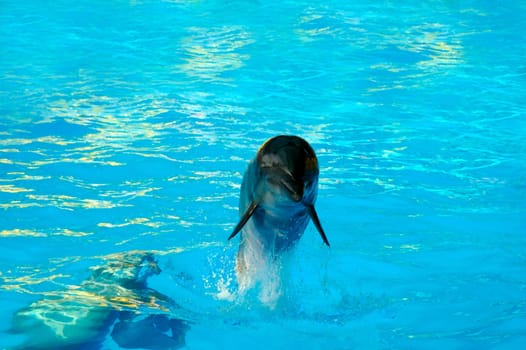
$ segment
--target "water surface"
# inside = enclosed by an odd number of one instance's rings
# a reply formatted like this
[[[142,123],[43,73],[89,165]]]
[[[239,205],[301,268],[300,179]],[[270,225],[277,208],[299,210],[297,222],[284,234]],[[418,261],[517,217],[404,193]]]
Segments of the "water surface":
[[[20,2],[7,0],[0,5],[0,267],[1,349],[21,343],[22,336],[9,333],[13,314],[33,302],[78,286],[91,275],[90,269],[132,250],[153,251],[163,272],[150,278],[150,286],[176,301],[184,310],[169,311],[193,324],[185,337],[189,349],[283,348],[297,345],[305,349],[429,349],[433,348],[520,349],[526,344],[526,175],[526,125],[525,4],[521,1],[352,2],[337,0],[321,4],[305,1],[88,1]],[[308,139],[318,154],[321,175],[317,209],[332,246],[327,250],[311,224],[286,267],[283,302],[272,311],[253,300],[236,300],[233,270],[237,241],[225,241],[237,221],[237,204],[242,173],[262,142],[275,134],[295,134]],[[153,309],[136,300],[139,312],[150,314]],[[102,348],[118,348],[109,336]]]

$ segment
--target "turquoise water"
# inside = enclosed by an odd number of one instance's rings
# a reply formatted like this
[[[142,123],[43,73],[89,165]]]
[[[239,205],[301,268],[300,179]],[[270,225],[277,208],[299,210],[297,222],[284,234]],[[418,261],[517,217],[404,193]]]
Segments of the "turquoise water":
[[[99,307],[112,296],[94,303],[85,286],[94,268],[139,250],[154,253],[162,273],[149,277],[149,286],[179,304],[172,307],[121,294],[118,306],[142,316],[161,313],[187,322],[187,349],[275,349],[295,346],[307,349],[522,349],[526,344],[526,80],[526,4],[522,1],[330,1],[322,2],[294,1],[1,1],[0,5],[0,330],[0,349],[16,345],[32,335],[32,327],[18,335],[12,332],[14,314],[40,300],[51,305],[68,296],[79,305]],[[311,224],[284,268],[283,296],[276,308],[269,308],[254,298],[237,298],[234,267],[238,239],[226,241],[238,219],[237,209],[242,173],[262,142],[277,134],[296,134],[308,140],[316,151],[321,168],[317,210],[332,247],[326,248]],[[101,331],[103,349],[119,349],[110,336]]]

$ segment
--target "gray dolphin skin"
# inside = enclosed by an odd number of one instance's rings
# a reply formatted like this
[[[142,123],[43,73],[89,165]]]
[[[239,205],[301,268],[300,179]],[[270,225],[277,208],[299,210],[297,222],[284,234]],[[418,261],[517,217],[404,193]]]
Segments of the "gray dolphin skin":
[[[272,138],[265,142],[258,151],[256,156],[249,164],[242,181],[239,206],[240,220],[228,239],[232,239],[241,231],[241,236],[237,260],[237,270],[238,274],[274,259],[294,246],[303,234],[310,219],[314,223],[324,243],[329,246],[329,242],[320,222],[314,206],[317,195],[319,170],[317,158],[314,151],[307,141],[299,137],[281,135]]]

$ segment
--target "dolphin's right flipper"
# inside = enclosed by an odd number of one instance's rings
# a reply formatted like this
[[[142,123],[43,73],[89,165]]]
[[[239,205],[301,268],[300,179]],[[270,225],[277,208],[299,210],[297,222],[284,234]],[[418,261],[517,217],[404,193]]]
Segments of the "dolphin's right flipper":
[[[229,240],[237,235],[237,234],[243,227],[254,213],[259,204],[258,202],[254,201],[253,201],[247,209],[237,225],[228,239]]]

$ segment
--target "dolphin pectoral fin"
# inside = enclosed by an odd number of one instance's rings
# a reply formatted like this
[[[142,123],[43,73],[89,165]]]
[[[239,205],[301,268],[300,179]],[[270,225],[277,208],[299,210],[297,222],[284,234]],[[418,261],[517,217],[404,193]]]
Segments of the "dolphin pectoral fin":
[[[247,209],[237,225],[231,234],[228,239],[229,240],[236,236],[237,234],[243,227],[253,214],[256,209],[257,208],[259,203],[255,201],[253,201]]]
[[[322,239],[326,245],[330,247],[330,245],[328,240],[322,227],[315,209],[313,205],[309,205],[305,206],[307,207],[309,215],[310,216]]]

